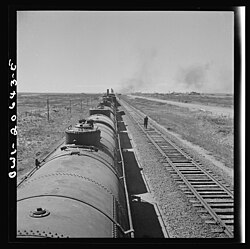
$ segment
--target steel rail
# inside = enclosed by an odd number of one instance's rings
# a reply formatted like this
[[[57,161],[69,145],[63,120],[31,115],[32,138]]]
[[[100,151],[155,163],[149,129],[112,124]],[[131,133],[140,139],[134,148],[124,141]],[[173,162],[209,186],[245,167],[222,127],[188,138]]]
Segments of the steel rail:
[[[165,152],[161,149],[159,145],[157,145],[149,135],[147,135],[148,137],[158,150],[166,159],[169,164],[170,164],[172,168],[174,168],[177,173],[189,188],[196,197],[203,205],[213,218],[217,223],[221,224],[222,227],[225,232],[229,237],[233,237],[233,236],[232,232],[228,229],[226,225],[213,210],[209,205],[201,196],[197,191],[189,182],[186,178],[180,171],[166,155]]]
[[[212,180],[218,184],[225,192],[227,192],[228,195],[233,198],[234,197],[234,193],[233,195],[232,191],[222,184],[208,172],[205,170],[198,164],[186,153],[181,150],[169,139],[160,132],[155,125],[151,125],[154,129],[159,135],[160,136],[170,144],[180,153],[185,157],[190,159],[193,164],[205,174]],[[145,131],[140,123],[136,121],[136,122],[141,128],[144,133],[148,136],[148,133],[146,132]],[[142,115],[138,112],[138,110],[132,106],[129,106],[129,108],[133,109],[138,115]]]
[[[227,192],[228,195],[233,198],[234,196],[234,195],[231,190],[230,190],[222,184],[208,172],[206,171],[187,154],[179,149],[175,144],[163,135],[161,133],[161,135],[163,138],[164,139],[180,153],[185,157],[190,159],[192,163],[193,164],[205,174],[215,182],[222,188],[223,188],[224,191]]]
[[[216,213],[211,207],[190,183],[180,170],[176,167],[172,161],[171,161],[163,150],[143,128],[141,124],[133,116],[131,112],[129,112],[129,114],[134,120],[143,132],[149,139],[154,145],[171,166],[192,192],[196,197],[203,205],[216,222],[223,230],[229,237],[233,237],[233,233],[232,232],[224,222],[220,218]],[[229,197],[233,198],[233,193],[229,190],[210,174],[203,169],[189,156],[185,153],[184,153],[175,145],[168,139],[164,136],[161,133],[157,128],[153,125],[154,130],[159,134],[159,136],[172,146],[180,153],[186,158],[187,158],[200,170],[214,182],[225,190],[226,193],[228,193]],[[137,109],[131,106],[126,103],[124,106],[126,108],[134,111],[134,114],[139,115]],[[125,103],[124,99],[122,102]]]

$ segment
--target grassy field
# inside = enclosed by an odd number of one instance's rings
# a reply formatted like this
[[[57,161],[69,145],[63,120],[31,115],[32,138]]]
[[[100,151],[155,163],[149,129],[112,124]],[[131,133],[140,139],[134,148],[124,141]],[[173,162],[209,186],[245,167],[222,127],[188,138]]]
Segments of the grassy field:
[[[25,174],[35,166],[35,159],[40,157],[43,154],[49,153],[55,145],[64,135],[65,130],[69,125],[74,124],[80,119],[88,116],[88,111],[90,107],[96,106],[99,101],[100,95],[94,94],[38,94],[18,93],[17,100],[17,125],[18,129],[17,144],[17,168],[18,176]],[[48,105],[49,107],[49,118],[48,115]]]
[[[180,135],[184,139],[205,149],[218,160],[228,167],[233,169],[233,138],[234,134],[233,127],[233,119],[228,117],[216,115],[209,115],[203,112],[198,111],[190,111],[190,109],[181,107],[174,105],[138,98],[133,99],[129,98],[129,103],[142,111],[167,129]],[[221,97],[216,99],[216,106],[223,106],[228,101]],[[185,98],[180,101],[186,100]],[[122,97],[126,98],[128,97],[124,96]]]

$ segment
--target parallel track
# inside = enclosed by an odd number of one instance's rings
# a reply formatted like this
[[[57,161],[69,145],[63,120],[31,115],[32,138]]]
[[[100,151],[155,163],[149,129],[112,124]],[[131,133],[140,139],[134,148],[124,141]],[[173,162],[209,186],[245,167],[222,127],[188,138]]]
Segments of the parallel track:
[[[193,160],[191,156],[186,153],[165,136],[160,131],[155,125],[150,124],[150,128],[145,130],[142,123],[143,118],[142,113],[123,100],[120,100],[122,106],[127,110],[127,114],[134,120],[141,129],[141,131],[145,134],[161,155],[161,161],[173,175],[176,181],[182,184],[181,186],[187,196],[196,208],[202,208],[199,210],[206,223],[218,225],[221,229],[215,229],[214,232],[223,232],[231,238],[235,237],[233,233],[234,227],[234,196],[233,191],[228,188],[220,179],[210,171],[204,169],[202,165]]]

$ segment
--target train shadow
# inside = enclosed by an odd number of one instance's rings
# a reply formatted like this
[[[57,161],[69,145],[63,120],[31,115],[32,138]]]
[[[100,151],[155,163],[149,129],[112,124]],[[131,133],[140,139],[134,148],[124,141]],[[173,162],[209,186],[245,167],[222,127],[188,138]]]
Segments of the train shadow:
[[[144,181],[141,175],[141,168],[139,168],[135,157],[134,152],[130,151],[124,151],[122,152],[124,161],[126,178],[127,185],[129,194],[132,195],[142,194],[147,192],[147,189]]]
[[[131,204],[131,211],[133,223],[133,225],[135,232],[135,238],[164,238],[163,232],[156,214],[153,204],[149,203],[150,202],[138,201],[132,201]]]
[[[132,145],[130,139],[128,135],[126,126],[123,121],[122,116],[119,112],[119,114],[117,126],[118,126],[118,129],[124,162],[125,171],[127,187],[130,201],[131,212],[135,234],[135,238],[164,238],[164,237],[155,209],[154,204],[149,201],[146,201],[141,198],[137,196],[139,195],[143,196],[147,195],[148,191],[144,180],[141,173],[142,169],[138,164],[134,153],[132,150]],[[122,114],[125,115],[125,113]]]

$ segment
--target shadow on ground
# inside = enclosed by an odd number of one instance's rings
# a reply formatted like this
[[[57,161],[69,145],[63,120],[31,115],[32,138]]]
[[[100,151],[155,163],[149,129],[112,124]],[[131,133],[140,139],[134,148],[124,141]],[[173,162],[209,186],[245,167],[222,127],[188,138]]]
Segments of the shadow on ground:
[[[121,147],[123,151],[122,153],[124,160],[126,179],[128,191],[130,202],[131,212],[135,234],[135,238],[163,238],[164,236],[155,211],[154,204],[152,203],[141,200],[141,198],[136,198],[135,196],[147,193],[147,188],[141,173],[142,168],[139,167],[137,162],[133,151],[131,151],[132,147],[127,131],[126,125],[124,124],[122,116],[126,115],[123,111],[117,113],[118,126],[118,130],[120,138]]]

